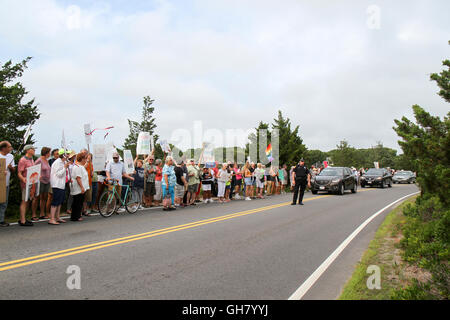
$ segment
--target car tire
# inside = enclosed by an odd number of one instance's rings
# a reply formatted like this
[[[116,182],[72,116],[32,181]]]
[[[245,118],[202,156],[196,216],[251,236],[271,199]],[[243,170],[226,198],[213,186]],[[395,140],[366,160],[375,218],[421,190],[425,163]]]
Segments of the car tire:
[[[351,190],[352,193],[356,193],[357,191],[357,186],[356,182],[353,186],[353,188]]]
[[[361,187],[364,188],[365,188],[365,184],[361,184]]]
[[[385,187],[385,183],[384,179],[381,183],[380,188],[384,189]]]
[[[392,181],[390,181],[388,185],[389,188],[392,188]]]
[[[312,194],[316,195],[318,192],[317,190],[311,190]]]
[[[342,184],[341,183],[338,193],[340,195],[344,195],[345,191],[344,185]]]

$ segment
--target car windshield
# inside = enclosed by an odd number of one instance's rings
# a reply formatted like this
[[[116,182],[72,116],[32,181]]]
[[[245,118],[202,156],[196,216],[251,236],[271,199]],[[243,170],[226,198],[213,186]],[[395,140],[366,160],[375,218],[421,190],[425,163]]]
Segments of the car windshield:
[[[342,176],[343,174],[343,169],[341,168],[326,168],[318,175],[321,176]]]
[[[412,174],[409,172],[398,172],[394,174],[396,175],[403,176],[408,176]]]
[[[365,173],[368,175],[383,175],[383,170],[381,169],[370,169]]]

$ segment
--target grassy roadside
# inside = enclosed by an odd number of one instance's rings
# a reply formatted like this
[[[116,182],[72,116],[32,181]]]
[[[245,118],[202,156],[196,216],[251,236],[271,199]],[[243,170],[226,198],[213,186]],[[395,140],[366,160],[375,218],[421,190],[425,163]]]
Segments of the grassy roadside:
[[[352,276],[344,287],[339,300],[386,300],[390,299],[394,290],[405,286],[411,283],[412,278],[426,278],[428,275],[422,271],[406,265],[401,258],[401,251],[399,244],[402,237],[400,230],[400,226],[405,223],[406,219],[403,214],[402,209],[409,203],[414,203],[417,197],[412,197],[394,208],[387,216],[376,233],[374,238],[370,243],[360,262],[358,263]],[[371,265],[375,265],[379,267],[381,272],[381,289],[368,289],[366,282],[371,273],[367,273],[366,270]]]

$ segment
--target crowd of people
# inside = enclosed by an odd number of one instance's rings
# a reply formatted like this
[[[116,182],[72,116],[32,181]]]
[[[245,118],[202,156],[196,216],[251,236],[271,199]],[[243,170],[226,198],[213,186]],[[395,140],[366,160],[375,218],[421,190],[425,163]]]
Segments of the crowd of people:
[[[5,214],[7,209],[11,174],[16,172],[20,183],[22,197],[20,205],[20,218],[18,222],[19,226],[33,226],[34,221],[48,219],[48,224],[57,225],[67,222],[61,216],[61,209],[64,204],[71,221],[83,221],[83,217],[98,212],[99,200],[106,188],[112,189],[112,182],[116,181],[118,194],[124,196],[121,186],[130,184],[134,202],[139,203],[143,209],[161,205],[164,212],[195,205],[200,202],[207,204],[214,202],[213,197],[221,204],[240,199],[248,201],[276,194],[283,194],[290,190],[294,193],[293,205],[297,200],[297,195],[300,191],[299,204],[302,204],[303,195],[312,180],[323,170],[325,166],[307,168],[303,159],[288,171],[286,164],[281,167],[250,162],[240,165],[230,161],[220,164],[216,162],[212,165],[201,165],[194,159],[176,161],[170,155],[156,161],[153,153],[143,157],[136,156],[134,163],[134,170],[132,174],[128,174],[118,152],[112,154],[112,161],[108,161],[102,171],[94,171],[92,160],[93,156],[86,148],[77,153],[72,150],[41,148],[39,157],[35,159],[36,147],[27,144],[23,149],[24,155],[15,166],[11,143],[4,141],[0,143],[0,158],[6,159],[6,202],[0,204],[0,226],[10,226],[5,220]],[[39,191],[38,197],[27,197],[26,186],[27,168],[41,163]],[[368,169],[351,168],[357,182]],[[31,220],[26,219],[26,213],[31,208]],[[120,207],[117,212],[124,212],[124,208]]]
[[[64,204],[71,221],[83,221],[84,217],[98,211],[98,202],[106,187],[110,188],[113,181],[117,182],[118,193],[123,195],[121,185],[131,185],[133,198],[138,200],[143,209],[162,205],[164,212],[195,205],[200,202],[207,203],[214,203],[213,196],[220,204],[243,198],[247,201],[276,194],[284,194],[289,183],[292,172],[288,173],[286,165],[279,167],[250,162],[241,165],[230,162],[220,164],[216,162],[212,168],[201,165],[194,159],[176,161],[170,156],[155,160],[154,153],[141,158],[137,156],[134,161],[134,173],[127,174],[125,166],[117,152],[113,154],[112,161],[107,162],[103,171],[94,171],[92,160],[93,156],[86,148],[77,153],[72,150],[54,149],[43,147],[38,158],[35,157],[36,148],[32,145],[26,145],[23,150],[24,154],[16,166],[11,152],[13,147],[7,140],[0,143],[0,157],[6,159],[6,202],[0,204],[0,226],[10,226],[5,220],[8,201],[11,174],[17,172],[22,194],[18,226],[33,226],[33,222],[46,219],[50,225],[58,225],[66,222],[61,216],[61,209]],[[27,168],[41,163],[39,190],[38,196],[26,197]],[[31,209],[31,220],[27,220],[27,213]],[[124,208],[119,208],[117,212],[123,212]]]

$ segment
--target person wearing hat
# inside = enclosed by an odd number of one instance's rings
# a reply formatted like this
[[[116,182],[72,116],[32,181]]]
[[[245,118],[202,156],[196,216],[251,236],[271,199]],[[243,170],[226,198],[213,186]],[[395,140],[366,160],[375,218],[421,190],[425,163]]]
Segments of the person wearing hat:
[[[107,181],[109,181],[118,180],[117,191],[120,196],[122,193],[122,189],[121,187],[123,183],[123,181],[122,177],[124,177],[134,181],[134,178],[127,174],[124,164],[120,160],[118,152],[114,152],[113,155],[113,161],[108,163],[105,170],[106,171]],[[120,208],[117,212],[124,212],[124,208]]]
[[[25,155],[19,160],[18,167],[18,175],[22,192],[22,200],[20,206],[20,219],[17,223],[21,226],[33,226],[32,222],[26,219],[26,214],[27,208],[29,203],[37,201],[34,197],[26,200],[27,176],[27,169],[34,165],[34,161],[33,157],[35,154],[35,147],[32,145],[27,145],[24,147]]]
[[[303,198],[307,183],[309,188],[310,187],[310,183],[311,175],[309,170],[305,165],[304,159],[301,159],[299,163],[294,169],[292,175],[292,179],[294,188],[293,201],[290,205],[296,205],[299,190],[300,188],[299,204],[303,206]]]
[[[52,190],[52,198],[50,210],[50,219],[47,223],[53,225],[59,225],[60,223],[64,223],[67,221],[60,219],[60,210],[65,198],[65,191],[66,185],[69,181],[69,167],[70,163],[66,157],[68,151],[62,148],[58,150],[58,157],[51,166],[50,175],[50,183]]]

